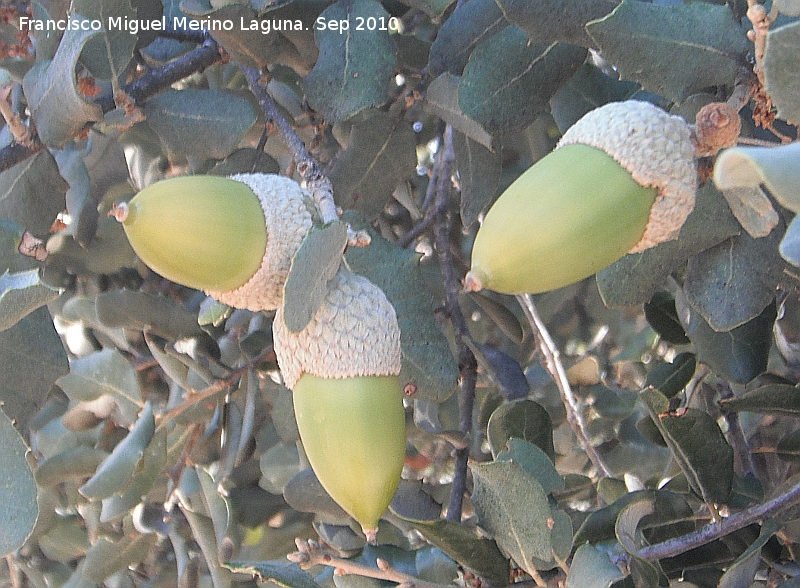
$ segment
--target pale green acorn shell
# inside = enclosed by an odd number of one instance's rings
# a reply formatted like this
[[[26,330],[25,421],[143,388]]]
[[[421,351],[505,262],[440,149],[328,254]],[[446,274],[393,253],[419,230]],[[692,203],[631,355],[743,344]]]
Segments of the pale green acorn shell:
[[[312,226],[314,206],[312,198],[297,182],[284,176],[269,174],[238,174],[229,178],[247,184],[258,197],[265,216],[268,235],[266,250],[260,267],[248,282],[236,289],[225,291],[207,291],[210,296],[232,307],[256,311],[278,309],[283,302],[283,289],[293,258]]]
[[[629,252],[637,253],[677,237],[682,226],[694,207],[697,179],[694,145],[691,139],[691,131],[685,120],[678,116],[671,115],[649,102],[631,100],[622,102],[612,102],[589,112],[565,132],[557,147],[573,144],[584,144],[604,151],[625,168],[640,185],[658,189],[658,194],[652,207],[646,229],[640,240]]]

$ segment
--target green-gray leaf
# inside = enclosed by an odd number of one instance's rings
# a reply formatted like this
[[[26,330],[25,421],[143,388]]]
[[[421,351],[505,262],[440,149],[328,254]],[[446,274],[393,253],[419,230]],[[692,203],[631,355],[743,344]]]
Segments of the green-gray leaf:
[[[140,468],[135,472],[129,484],[121,494],[116,494],[102,501],[101,522],[107,522],[127,515],[150,491],[155,483],[159,478],[167,465],[167,435],[166,428],[156,432],[144,453]]]
[[[724,503],[730,494],[734,472],[733,467],[733,450],[724,437],[716,422],[706,412],[687,407],[681,414],[665,413],[661,410],[666,400],[660,392],[650,389],[644,389],[641,394],[653,420],[693,489],[708,503]]]
[[[363,110],[385,102],[396,63],[394,47],[387,31],[356,31],[358,23],[370,19],[388,19],[389,15],[376,0],[340,0],[320,14],[320,19],[328,23],[336,21],[349,23],[349,28],[344,31],[327,28],[315,32],[320,56],[312,71],[305,77],[304,84],[310,106],[316,110],[322,112],[329,123],[344,120]]]
[[[508,582],[509,572],[509,564],[507,559],[500,551],[494,541],[479,536],[477,532],[462,524],[440,519],[433,521],[420,521],[408,519],[401,516],[401,518],[410,524],[430,543],[434,545],[456,561],[484,577],[495,585],[503,585]]]
[[[539,569],[549,569],[555,565],[547,520],[552,518],[552,511],[545,493],[540,484],[521,467],[511,462],[493,462],[485,464],[469,464],[474,480],[473,502],[482,526],[490,532],[501,547],[524,569],[529,572]]]
[[[770,519],[763,522],[758,539],[749,546],[727,569],[725,573],[719,581],[718,588],[733,588],[748,587],[752,585],[756,573],[761,563],[761,553],[762,549],[775,533],[781,529],[781,525]]]
[[[483,129],[479,123],[469,117],[463,112],[458,103],[458,89],[461,77],[448,73],[444,73],[438,77],[430,84],[426,97],[426,109],[437,116],[472,140],[492,151],[494,144],[492,136]]]
[[[713,181],[719,189],[726,190],[738,188],[755,188],[762,184],[766,186],[772,196],[783,206],[796,213],[800,211],[800,194],[797,189],[800,179],[800,143],[796,142],[776,147],[736,147],[724,150],[718,157],[714,167]]]
[[[531,45],[550,43],[557,41],[593,48],[597,48],[583,27],[590,21],[604,17],[618,5],[618,0],[540,0],[533,2],[526,0],[497,0],[504,16],[513,24],[523,29],[529,37]]]
[[[57,215],[64,210],[66,204],[65,197],[68,185],[59,173],[58,167],[52,155],[45,151],[16,165],[0,174],[0,217],[14,221],[35,235],[44,236],[48,234]]]
[[[52,319],[46,307],[41,307],[24,318],[11,328],[0,332],[0,401],[6,414],[15,421],[20,430],[25,431],[29,421],[45,402],[46,396],[57,378],[67,373],[69,369],[67,357],[62,342],[54,327]]]
[[[0,410],[0,532],[0,555],[7,555],[21,547],[32,531],[38,517],[37,489],[33,474],[26,459],[28,449],[24,441],[4,412]]]
[[[25,234],[25,229],[13,221],[4,218],[0,218],[0,271],[21,272],[37,267],[37,263],[33,258],[21,254],[19,249]]]
[[[53,288],[42,282],[38,270],[33,269],[22,272],[11,273],[7,271],[0,276],[0,330],[8,329],[36,309],[59,296],[60,291]]]
[[[800,122],[800,71],[797,60],[793,58],[800,50],[800,22],[793,22],[789,24],[769,31],[767,39],[763,63],[766,91],[773,100],[779,117],[790,122],[796,123]]]
[[[143,109],[149,125],[158,135],[169,150],[202,158],[224,158],[235,150],[247,132],[255,123],[257,118],[253,107],[250,102],[229,91],[218,89],[205,90],[193,89],[169,90],[160,93],[148,100]]]
[[[91,545],[81,566],[82,576],[91,583],[102,584],[105,579],[118,572],[125,570],[132,564],[143,561],[146,559],[158,540],[158,536],[154,533],[145,535],[125,536],[114,543],[105,537],[101,537]]]
[[[451,3],[454,1],[452,0],[403,0],[404,3],[414,8],[421,10],[431,17],[436,18],[440,17]]]
[[[502,158],[500,154],[492,152],[482,145],[461,133],[454,132],[453,139],[453,144],[460,181],[461,193],[461,215],[463,227],[467,227],[475,221],[480,213],[493,202],[499,188],[502,170]]]
[[[552,421],[546,410],[535,401],[527,399],[521,399],[504,403],[492,413],[487,428],[487,435],[493,456],[505,450],[508,440],[514,437],[527,441],[537,446],[553,461],[555,454],[552,432]]]
[[[751,46],[743,29],[736,21],[730,8],[705,2],[694,2],[666,6],[625,0],[607,17],[587,23],[586,30],[599,47],[604,57],[618,68],[623,78],[641,83],[644,89],[661,95],[678,102],[704,88],[715,85],[732,85],[745,55]]]
[[[104,80],[118,79],[130,61],[137,41],[137,36],[125,29],[124,23],[137,20],[137,14],[128,0],[74,0],[71,11],[89,19],[100,21],[104,27],[101,33],[88,41],[81,53],[81,61],[89,70],[94,77]]]
[[[718,332],[711,328],[699,312],[690,305],[680,291],[675,300],[679,316],[688,336],[697,349],[697,359],[707,365],[719,375],[737,382],[748,382],[767,369],[767,363],[772,342],[772,328],[777,312],[774,304],[769,304],[762,313],[750,321],[727,332]]]
[[[674,396],[690,382],[696,370],[696,360],[694,355],[688,352],[677,355],[673,362],[667,362],[659,364],[650,371],[645,382],[645,387],[651,387],[661,392],[665,397],[670,398]]]
[[[788,262],[796,267],[800,267],[800,216],[795,216],[789,225],[779,247],[779,251],[782,257]]]
[[[749,390],[741,395],[722,400],[721,404],[726,410],[741,411],[780,415],[796,418],[800,415],[800,389],[790,384],[772,383]]]
[[[758,238],[766,236],[778,225],[780,218],[769,199],[760,186],[749,188],[733,188],[722,191],[735,217],[749,235],[754,238]]]
[[[347,263],[353,271],[366,277],[383,290],[395,309],[401,333],[402,368],[400,373],[401,383],[415,383],[417,390],[416,398],[433,402],[442,402],[451,396],[457,385],[458,368],[447,341],[439,328],[433,313],[432,298],[423,281],[420,271],[418,254],[398,247],[382,238],[368,225],[354,215],[347,215],[346,219],[354,229],[368,229],[373,240],[367,248],[349,248],[345,255]]]
[[[508,449],[497,454],[496,461],[511,461],[520,466],[540,483],[545,493],[549,494],[564,487],[564,479],[557,471],[551,459],[537,446],[522,439],[512,438],[507,441]]]
[[[654,502],[641,499],[629,503],[621,512],[616,522],[615,531],[617,539],[630,556],[629,567],[630,575],[633,580],[634,586],[651,587],[667,585],[667,578],[662,578],[663,574],[657,562],[650,562],[638,557],[638,551],[645,543],[638,528],[640,521],[654,512]]]
[[[584,63],[575,75],[565,84],[559,90],[550,101],[551,113],[559,129],[563,133],[589,111],[612,101],[623,101],[629,99],[639,88],[637,83],[622,81],[605,73],[599,68],[589,63]]]
[[[70,373],[60,378],[57,383],[72,400],[92,401],[105,394],[110,394],[120,407],[120,424],[132,424],[142,406],[139,382],[133,367],[118,350],[109,348],[72,361]]]
[[[355,124],[351,130],[347,147],[337,160],[329,174],[333,184],[336,203],[344,209],[357,209],[369,219],[375,219],[382,211],[399,183],[413,175],[417,165],[415,133],[410,123],[386,113],[378,112],[362,122]]]
[[[608,588],[611,582],[624,576],[619,569],[609,558],[607,553],[587,543],[578,548],[572,560],[566,582],[566,588]]]
[[[137,422],[125,438],[119,442],[112,452],[100,465],[95,473],[79,490],[81,494],[90,500],[105,499],[122,492],[129,486],[133,475],[140,465],[146,449],[150,443],[155,432],[155,421],[151,405],[147,402]]]
[[[78,89],[75,68],[81,52],[88,41],[102,31],[81,30],[81,24],[87,21],[79,15],[71,15],[70,20],[70,29],[66,31],[52,60],[38,62],[23,78],[23,89],[28,101],[29,108],[39,136],[48,147],[58,148],[64,145],[88,123],[102,120],[102,110],[99,105],[87,101]]]
[[[697,192],[695,207],[682,228],[678,239],[662,243],[641,253],[627,255],[597,274],[597,283],[604,302],[609,307],[620,308],[644,303],[650,300],[671,273],[676,270],[693,255],[720,243],[731,236],[739,234],[741,228],[721,194],[709,181]]]
[[[511,131],[528,126],[547,106],[549,100],[563,84],[569,80],[585,60],[586,50],[578,46],[558,43],[529,46],[527,36],[519,27],[509,26],[477,46],[464,69],[458,91],[458,104],[465,114],[479,123],[493,136],[503,136]]]
[[[330,225],[318,230],[312,230],[304,239],[293,259],[289,273],[284,286],[284,295],[283,318],[290,331],[296,333],[305,328],[321,305],[327,293],[327,285],[339,269],[347,240],[347,227],[345,223],[336,221]]]
[[[250,574],[257,574],[264,583],[270,580],[285,588],[321,588],[311,575],[301,569],[297,564],[288,562],[284,560],[261,562],[234,561],[224,564],[227,568],[234,572]]]
[[[113,290],[99,294],[95,301],[96,317],[105,328],[123,328],[144,330],[167,339],[176,339],[201,336],[205,333],[199,327],[196,314],[171,299],[144,292],[125,290]]]
[[[778,252],[778,247],[783,231],[773,231],[770,235],[757,239],[743,233],[692,257],[689,261],[684,282],[684,291],[690,304],[701,313],[711,327],[718,331],[728,331],[747,322],[760,314],[768,304],[774,300],[778,284],[783,274],[785,264]]]
[[[473,50],[480,42],[491,37],[509,24],[504,17],[495,0],[473,0],[458,6],[451,17],[442,26],[431,48],[429,66],[431,75],[435,78],[446,71],[456,75],[461,74]]]

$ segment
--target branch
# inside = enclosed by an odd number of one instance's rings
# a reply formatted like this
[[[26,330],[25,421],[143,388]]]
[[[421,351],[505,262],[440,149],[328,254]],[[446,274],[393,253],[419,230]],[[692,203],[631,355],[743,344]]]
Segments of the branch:
[[[258,99],[267,119],[267,124],[273,124],[294,158],[298,172],[304,180],[316,203],[324,224],[339,219],[333,197],[333,188],[331,182],[324,174],[288,121],[283,115],[275,102],[268,92],[266,85],[262,83],[261,73],[256,69],[239,64],[253,92]]]
[[[786,493],[762,505],[756,506],[733,515],[720,521],[710,523],[696,532],[650,546],[646,547],[639,551],[638,556],[651,561],[669,557],[673,557],[716,540],[754,523],[773,517],[790,507],[800,502],[800,481]]]
[[[201,46],[178,58],[164,65],[150,69],[143,76],[124,87],[124,92],[133,100],[134,104],[138,105],[151,96],[169,87],[173,84],[195,73],[201,72],[222,59],[219,46],[212,38],[207,35]]]
[[[442,211],[433,226],[435,249],[439,259],[445,290],[445,309],[454,329],[454,335],[457,348],[460,376],[459,429],[468,440],[471,436],[473,411],[477,376],[477,360],[467,344],[469,333],[466,321],[459,304],[458,297],[461,287],[461,282],[456,276],[450,237],[453,220],[447,206],[452,190],[452,175],[454,171],[455,161],[452,139],[452,129],[449,125],[445,128],[443,146],[437,154],[435,165],[435,199],[434,208]],[[461,522],[463,497],[466,490],[467,466],[471,443],[464,447],[455,451],[455,473],[447,513],[447,520]]]
[[[436,199],[432,205],[425,209],[424,216],[403,236],[396,243],[400,248],[405,248],[411,245],[415,240],[419,236],[427,230],[440,216],[446,210],[447,204],[447,199]],[[434,167],[425,197],[426,202],[433,197],[437,183],[437,169]]]
[[[181,404],[157,416],[157,431],[163,428],[170,422],[187,410],[230,387],[245,373],[256,366],[262,361],[273,351],[272,347],[269,347],[252,360],[233,370],[225,377],[221,379],[204,389],[198,392],[189,394],[185,401]]]
[[[586,424],[567,378],[565,370],[560,360],[560,352],[551,337],[534,304],[532,297],[528,294],[516,296],[532,329],[537,345],[545,360],[545,366],[559,389],[567,414],[567,419],[577,437],[580,444],[599,473],[606,477],[613,477],[612,473],[589,439],[586,429]]]
[[[218,45],[209,37],[204,37],[203,45],[172,61],[162,66],[150,69],[140,78],[123,88],[124,92],[130,97],[135,105],[139,105],[149,97],[196,72],[202,71],[222,58]],[[6,171],[15,165],[43,151],[47,147],[32,133],[30,147],[13,142],[0,150],[0,172]],[[102,107],[104,113],[115,108],[114,96],[106,95],[98,99],[97,103]]]
[[[371,567],[338,557],[330,551],[322,549],[316,541],[311,540],[307,541],[296,539],[296,545],[299,551],[286,556],[289,560],[300,565],[303,569],[319,565],[334,567],[334,574],[339,576],[351,574],[393,582],[405,586],[417,588],[453,588],[449,585],[438,584],[419,579],[396,569],[383,559],[377,558],[376,562],[377,568]]]

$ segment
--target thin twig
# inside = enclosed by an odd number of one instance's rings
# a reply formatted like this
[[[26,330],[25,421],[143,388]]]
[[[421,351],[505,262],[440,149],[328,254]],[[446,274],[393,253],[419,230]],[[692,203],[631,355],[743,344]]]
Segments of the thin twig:
[[[452,139],[452,129],[449,125],[445,128],[443,145],[436,158],[436,189],[434,206],[442,211],[433,226],[435,248],[439,261],[445,289],[445,306],[447,315],[453,326],[458,355],[460,378],[459,417],[459,429],[468,439],[471,435],[475,390],[477,379],[477,360],[466,342],[469,337],[468,327],[458,301],[461,283],[456,275],[450,239],[453,218],[446,204],[450,199],[455,161]],[[457,522],[461,520],[463,497],[466,490],[467,474],[467,467],[471,443],[466,448],[455,450],[455,471],[446,518]]]
[[[29,147],[33,147],[35,143],[28,128],[22,121],[18,115],[7,101],[13,85],[9,84],[0,90],[0,112],[16,142]]]
[[[206,37],[202,45],[183,56],[172,61],[162,66],[152,68],[141,77],[130,84],[124,87],[124,92],[133,100],[134,104],[138,105],[151,96],[169,87],[173,84],[195,73],[201,72],[208,67],[221,60],[220,48],[212,38]]]
[[[131,98],[134,104],[138,105],[151,96],[192,74],[201,71],[220,60],[221,56],[218,45],[208,37],[202,46],[162,66],[151,69],[140,78],[123,88],[124,92]],[[45,150],[45,146],[33,134],[30,146],[17,143],[8,145],[0,150],[0,172],[6,171],[15,165]],[[114,97],[109,95],[105,95],[97,101],[105,113],[115,108]]]
[[[395,243],[400,247],[405,248],[412,244],[416,239],[430,227],[443,212],[447,205],[447,201],[436,201],[425,213],[422,219],[418,222],[402,237]]]
[[[651,561],[676,556],[711,542],[752,524],[777,515],[788,508],[800,503],[800,482],[784,494],[765,503],[735,514],[720,521],[710,523],[696,532],[643,548],[639,551],[638,556]]]
[[[307,541],[300,539],[295,540],[298,551],[287,556],[287,558],[305,569],[318,565],[332,566],[336,575],[344,575],[351,574],[393,582],[405,586],[420,588],[452,588],[451,586],[429,582],[404,573],[394,568],[387,562],[379,558],[376,559],[376,568],[364,565],[351,560],[340,558],[333,553],[321,548],[319,544],[312,540]]]
[[[274,125],[295,160],[297,171],[305,181],[308,188],[315,200],[323,223],[327,223],[338,219],[338,215],[333,197],[333,188],[331,182],[324,174],[288,121],[283,115],[275,102],[268,92],[266,85],[262,83],[261,74],[256,68],[240,66],[267,119],[267,123]]]
[[[189,395],[183,403],[157,416],[158,425],[157,430],[164,428],[170,422],[185,411],[233,386],[239,378],[266,358],[268,354],[274,351],[269,347],[252,360],[233,370],[226,377],[221,379],[204,389],[198,392]]]
[[[613,477],[612,473],[589,439],[582,413],[568,381],[564,367],[560,360],[560,354],[545,325],[538,313],[532,298],[529,294],[516,296],[529,322],[539,349],[545,360],[545,366],[559,389],[567,414],[567,419],[577,437],[580,444],[599,473],[606,477]]]

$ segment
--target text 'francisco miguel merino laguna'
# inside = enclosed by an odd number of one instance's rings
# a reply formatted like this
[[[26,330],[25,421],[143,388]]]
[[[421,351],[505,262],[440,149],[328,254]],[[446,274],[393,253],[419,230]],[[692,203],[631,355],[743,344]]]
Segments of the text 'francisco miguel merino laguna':
[[[132,19],[121,17],[108,17],[105,29],[101,20],[80,18],[39,20],[28,16],[20,16],[20,29],[32,31],[60,31],[81,30],[85,31],[116,30],[123,30],[135,35],[140,31],[164,31],[170,28],[177,30],[202,31],[230,31],[235,29],[235,22],[231,19],[207,19],[195,20],[185,16],[168,18],[164,15],[159,19],[146,20]],[[300,19],[268,20],[246,19],[240,16],[239,30],[259,31],[265,34],[275,31],[283,31],[304,30],[305,27]]]

